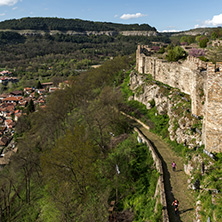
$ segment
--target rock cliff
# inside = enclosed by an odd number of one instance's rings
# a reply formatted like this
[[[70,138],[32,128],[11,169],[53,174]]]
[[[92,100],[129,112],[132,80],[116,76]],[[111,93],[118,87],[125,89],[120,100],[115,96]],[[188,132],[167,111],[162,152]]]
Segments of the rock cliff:
[[[70,30],[68,31],[52,30],[48,31],[40,30],[8,30],[3,29],[5,30],[0,30],[2,32],[8,31],[15,32],[19,33],[19,34],[28,36],[35,35],[44,35],[47,33],[51,35],[60,34],[79,35],[86,35],[88,36],[93,35],[97,36],[101,35],[114,36],[118,35],[118,34],[126,36],[158,36],[159,34],[158,32],[154,31],[114,31],[85,31],[79,32]]]
[[[201,133],[202,121],[195,116],[191,114],[191,101],[189,96],[181,92],[177,89],[172,88],[157,81],[152,79],[150,75],[139,74],[133,71],[130,75],[130,88],[134,93],[133,99],[138,101],[146,105],[147,109],[151,109],[153,105],[155,105],[159,115],[166,114],[169,116],[169,129],[168,127],[169,135],[171,140],[175,140],[179,143],[182,143],[190,148],[193,148],[202,145],[201,138]]]

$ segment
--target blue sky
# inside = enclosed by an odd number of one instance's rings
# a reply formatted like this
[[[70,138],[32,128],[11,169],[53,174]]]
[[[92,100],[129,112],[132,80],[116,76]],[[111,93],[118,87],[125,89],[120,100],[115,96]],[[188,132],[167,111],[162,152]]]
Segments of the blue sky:
[[[17,18],[28,17],[48,17],[71,18],[77,18],[85,20],[111,22],[129,24],[148,24],[155,27],[158,31],[171,30],[187,30],[198,27],[209,27],[222,26],[222,0],[141,0],[114,0],[110,1],[102,0],[36,0],[0,0],[0,21]]]

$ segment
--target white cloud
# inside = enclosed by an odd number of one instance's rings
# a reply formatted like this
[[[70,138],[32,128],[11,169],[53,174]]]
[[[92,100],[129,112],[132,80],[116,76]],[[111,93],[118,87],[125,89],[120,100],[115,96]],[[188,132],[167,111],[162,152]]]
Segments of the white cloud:
[[[135,13],[137,14],[123,14],[120,18],[125,20],[130,19],[142,17],[147,16],[147,15],[139,13]]]
[[[3,5],[10,6],[15,5],[19,0],[0,0],[0,6],[5,6]]]
[[[207,20],[206,20],[200,24],[195,25],[195,28],[197,28],[211,26],[218,26],[222,25],[222,14],[217,15],[213,16],[214,17],[210,20],[211,19]]]
[[[213,16],[214,17],[210,20],[206,20],[205,23],[205,24],[210,25],[216,26],[221,25],[222,25],[222,14],[217,15]]]
[[[1,13],[0,16],[5,16],[6,14],[5,13]]]
[[[181,32],[181,30],[177,30],[173,29],[171,30],[164,30],[159,32]]]

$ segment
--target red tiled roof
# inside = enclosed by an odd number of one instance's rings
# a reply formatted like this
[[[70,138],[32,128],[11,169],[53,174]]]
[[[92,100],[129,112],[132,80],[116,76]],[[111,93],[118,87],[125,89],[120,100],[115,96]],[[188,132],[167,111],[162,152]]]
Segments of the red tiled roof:
[[[2,100],[5,101],[18,101],[22,99],[24,97],[20,96],[16,97],[12,96],[13,97],[8,97]]]
[[[10,119],[6,119],[5,121],[8,126],[14,123],[13,122],[11,119]]]

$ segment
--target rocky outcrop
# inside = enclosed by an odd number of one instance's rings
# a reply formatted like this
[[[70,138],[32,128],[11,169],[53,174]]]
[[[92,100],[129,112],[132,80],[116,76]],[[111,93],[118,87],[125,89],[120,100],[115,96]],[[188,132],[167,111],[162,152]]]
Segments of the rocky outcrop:
[[[126,36],[158,36],[159,34],[158,32],[154,31],[120,31],[119,34]]]
[[[130,88],[134,93],[133,99],[145,104],[147,109],[151,109],[155,105],[157,109],[158,114],[162,115],[166,113],[169,117],[169,129],[168,127],[169,135],[171,140],[175,140],[179,143],[182,143],[190,148],[202,145],[201,136],[201,129],[198,130],[196,127],[198,121],[196,117],[191,115],[190,110],[190,98],[181,94],[179,90],[171,88],[165,85],[161,84],[151,79],[147,79],[147,75],[139,74],[133,71],[130,75]]]
[[[69,31],[51,30],[10,30],[12,32],[16,32],[22,35],[28,36],[37,35],[43,35],[48,34],[52,35],[59,34],[78,35],[84,35],[88,36],[93,35],[98,36],[102,35],[113,36],[121,35],[128,36],[158,36],[159,34],[158,32],[154,31],[114,31],[86,31],[80,32],[69,30]],[[9,30],[0,30],[0,31],[4,32]]]

